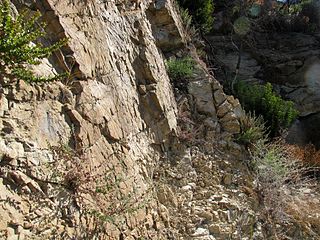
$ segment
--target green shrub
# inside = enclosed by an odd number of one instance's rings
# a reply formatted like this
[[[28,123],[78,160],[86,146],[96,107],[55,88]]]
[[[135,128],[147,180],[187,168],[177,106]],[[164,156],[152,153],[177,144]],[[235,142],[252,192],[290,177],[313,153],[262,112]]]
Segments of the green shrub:
[[[200,26],[202,30],[206,33],[212,30],[214,20],[213,13],[214,9],[214,5],[212,0],[196,0],[198,1],[190,0],[178,0],[179,3],[182,8],[187,9],[188,9],[189,13],[193,16],[194,23]]]
[[[267,135],[264,123],[262,116],[257,117],[250,112],[248,113],[247,113],[239,119],[240,121],[241,131],[236,140],[240,143],[249,146],[261,140],[265,139]]]
[[[284,100],[273,92],[272,86],[269,82],[265,85],[250,85],[243,82],[239,82],[235,84],[235,94],[239,99],[242,105],[246,111],[254,112],[258,115],[262,115],[270,132],[270,136],[273,137],[279,134],[281,129],[289,127],[292,123],[298,116],[298,111],[293,107],[293,102]]]
[[[319,29],[319,14],[317,6],[317,2],[312,0],[300,0],[299,3],[292,2],[288,4],[288,1],[286,4],[278,2],[272,10],[273,11],[266,11],[263,17],[258,18],[254,25],[254,28],[259,31],[263,30],[269,32],[301,32],[312,33]]]
[[[41,43],[37,42],[38,38],[43,37],[46,33],[42,30],[46,26],[42,23],[39,23],[40,13],[38,12],[32,15],[32,14],[26,11],[14,18],[11,12],[9,0],[4,0],[0,7],[0,71],[2,76],[7,77],[11,82],[15,77],[30,82],[37,82],[58,79],[64,75],[59,75],[51,78],[39,77],[35,76],[31,70],[27,68],[27,65],[40,65],[40,60],[51,55],[52,52],[60,48],[66,43],[66,38],[48,47],[43,46]]]
[[[171,59],[167,61],[167,68],[168,74],[171,80],[177,88],[184,88],[186,84],[186,81],[192,77],[195,70],[195,63],[193,59],[189,57],[184,57],[186,58],[178,59]]]
[[[180,14],[182,21],[183,24],[186,32],[191,40],[192,41],[198,39],[198,30],[193,24],[193,19],[188,10],[189,9],[186,9],[180,8]]]

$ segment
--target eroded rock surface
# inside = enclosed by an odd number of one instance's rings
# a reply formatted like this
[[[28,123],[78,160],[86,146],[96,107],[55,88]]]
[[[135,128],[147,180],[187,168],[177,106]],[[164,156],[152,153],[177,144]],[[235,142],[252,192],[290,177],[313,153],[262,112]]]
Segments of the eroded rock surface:
[[[36,1],[33,6],[42,12],[46,21],[50,23],[48,27],[49,36],[56,38],[65,36],[69,38],[68,46],[61,52],[62,62],[54,61],[53,66],[61,69],[68,68],[74,72],[67,83],[52,83],[41,86],[31,86],[21,81],[16,85],[5,88],[1,96],[1,118],[0,123],[2,136],[0,140],[2,162],[8,162],[2,172],[1,190],[1,233],[9,239],[28,236],[32,239],[46,239],[53,235],[57,239],[75,236],[81,213],[77,202],[73,202],[72,192],[65,190],[59,190],[59,181],[47,177],[53,172],[57,175],[67,173],[56,168],[47,169],[47,165],[64,159],[55,160],[51,147],[68,144],[81,154],[81,170],[85,167],[93,169],[89,173],[93,178],[104,172],[113,170],[115,175],[125,178],[118,183],[122,186],[118,198],[135,198],[142,202],[151,185],[147,182],[152,178],[151,170],[161,152],[160,146],[164,144],[176,127],[176,107],[170,83],[166,71],[163,58],[157,47],[146,11],[154,2],[144,1],[133,9],[130,5],[118,4],[114,1],[101,2],[87,1]],[[118,239],[121,235],[129,238],[152,235],[152,231],[146,232],[146,228],[152,227],[157,214],[155,208],[154,212],[145,204],[129,216],[124,209],[122,214],[127,223],[120,227],[109,223],[112,230],[106,233],[105,239]],[[73,222],[68,224],[64,218],[65,208],[71,209]],[[162,232],[154,230],[155,238],[161,238]],[[141,93],[138,88],[146,88],[145,92]],[[38,201],[43,201],[47,207],[43,207]],[[71,162],[70,168],[76,168]],[[73,171],[67,168],[66,172]],[[65,231],[65,236],[60,235]]]
[[[169,202],[174,208],[178,207],[177,195],[167,187],[160,188],[157,196],[153,182],[155,166],[159,164],[159,158],[167,156],[177,129],[177,105],[165,66],[164,52],[183,47],[187,40],[179,17],[171,0],[111,1],[24,1],[15,0],[13,6],[20,11],[25,7],[42,12],[44,20],[49,23],[46,30],[50,38],[45,41],[53,41],[65,37],[69,39],[68,44],[43,63],[41,67],[35,70],[38,74],[70,71],[70,76],[63,81],[33,85],[21,81],[1,87],[0,100],[0,154],[1,158],[0,183],[0,235],[5,239],[172,239],[176,231],[171,222],[167,206],[160,202]],[[224,94],[222,86],[202,68],[199,82],[190,83],[189,90],[198,112],[208,127],[205,132],[213,142],[216,132],[226,131],[229,136],[240,131],[238,119],[242,112],[238,101]],[[209,225],[212,227],[200,228],[193,234],[200,235],[218,231],[223,226]],[[223,182],[228,185],[232,184],[232,175],[223,177]],[[204,217],[217,213],[203,212]]]

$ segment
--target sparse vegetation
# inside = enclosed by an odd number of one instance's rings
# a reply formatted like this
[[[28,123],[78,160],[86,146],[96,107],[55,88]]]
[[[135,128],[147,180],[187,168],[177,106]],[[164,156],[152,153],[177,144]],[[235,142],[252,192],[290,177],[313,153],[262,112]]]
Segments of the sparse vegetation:
[[[9,0],[4,0],[0,7],[0,69],[2,77],[6,77],[11,81],[16,78],[24,80],[28,82],[40,82],[60,79],[62,77],[66,74],[61,74],[56,76],[50,77],[35,76],[32,71],[28,67],[28,65],[39,65],[41,59],[48,57],[55,51],[62,47],[67,42],[66,38],[49,46],[45,46],[37,40],[45,35],[44,29],[46,24],[39,22],[40,14],[38,11],[34,15],[27,11],[22,12],[19,16],[13,17],[11,11]]]
[[[185,143],[187,145],[193,145],[198,144],[203,141],[203,137],[201,136],[204,130],[204,126],[195,120],[190,110],[190,106],[187,99],[185,97],[183,102],[182,100],[178,105],[178,117],[177,115],[178,123],[177,136],[181,142]]]
[[[295,2],[278,4],[272,9],[268,9],[271,11],[257,19],[255,25],[255,29],[263,30],[269,32],[312,32],[316,31],[319,27],[319,14],[317,10],[316,3],[315,1],[307,0],[303,0],[298,2]]]
[[[189,9],[186,9],[180,8],[180,15],[182,19],[182,22],[184,26],[185,32],[188,36],[190,41],[194,43],[195,43],[195,40],[199,40],[199,32],[197,28],[193,25],[193,19],[188,10]]]
[[[316,149],[315,145],[309,144],[305,146],[290,145],[289,147],[289,151],[300,161],[305,165],[315,169],[319,174],[320,172],[320,150]]]
[[[186,84],[188,79],[192,78],[193,75],[195,70],[195,64],[194,60],[190,57],[183,57],[185,58],[177,59],[171,59],[167,61],[167,68],[168,74],[170,78],[173,83],[178,89],[182,89],[186,88]]]
[[[289,127],[292,123],[298,116],[298,111],[294,107],[293,102],[284,100],[274,92],[270,83],[268,83],[265,85],[250,85],[243,82],[239,82],[235,84],[235,94],[239,99],[241,103],[245,110],[253,112],[258,115],[262,115],[267,127],[268,127],[270,132],[270,136],[273,137],[279,134],[282,129]]]
[[[240,120],[241,131],[239,135],[238,135],[236,139],[239,143],[249,146],[267,137],[267,135],[262,116],[256,116],[250,112],[244,115]]]
[[[127,182],[135,182],[135,176],[130,176],[126,175],[126,167],[122,160],[118,160],[107,166],[103,164],[98,164],[94,166],[90,165],[87,158],[67,145],[61,143],[60,145],[50,147],[53,154],[53,160],[51,163],[38,166],[37,170],[43,178],[37,178],[38,182],[50,184],[54,187],[47,194],[60,194],[62,191],[68,195],[68,200],[64,203],[69,207],[76,205],[80,214],[80,219],[75,219],[76,215],[70,215],[68,220],[69,222],[80,221],[83,223],[75,227],[74,237],[81,239],[92,239],[97,236],[106,236],[110,228],[116,228],[120,226],[128,214],[133,215],[145,207],[150,199],[152,189],[147,189],[142,194],[137,186],[127,187]]]
[[[298,239],[318,239],[320,232],[317,224],[314,224],[317,215],[320,211],[319,207],[315,205],[314,197],[319,195],[316,181],[306,174],[311,169],[303,166],[292,151],[290,146],[279,140],[272,143],[267,143],[264,141],[260,141],[255,145],[255,149],[252,153],[252,161],[253,167],[256,177],[256,190],[261,199],[262,206],[261,215],[266,221],[264,227],[266,231],[264,236],[268,239],[289,239],[293,231],[297,231]],[[312,209],[307,207],[308,204],[315,207]],[[307,204],[303,203],[305,201]]]

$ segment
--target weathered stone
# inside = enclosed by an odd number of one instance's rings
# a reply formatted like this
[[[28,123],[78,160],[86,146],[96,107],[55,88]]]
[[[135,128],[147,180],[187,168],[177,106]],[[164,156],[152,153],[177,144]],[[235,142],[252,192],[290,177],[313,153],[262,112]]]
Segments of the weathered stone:
[[[230,174],[226,174],[223,178],[223,184],[228,185],[232,184],[232,175]]]
[[[213,100],[211,80],[200,80],[198,81],[193,81],[188,84],[188,90],[191,95],[195,98],[196,106],[198,112],[213,117],[211,118],[216,118],[216,110]]]
[[[234,121],[225,122],[221,123],[223,129],[228,132],[233,134],[240,133],[240,122],[239,124],[238,120],[232,120]]]
[[[213,81],[212,86],[214,92],[218,90],[223,91],[223,87],[221,85],[218,81]]]
[[[16,236],[15,231],[14,229],[9,227],[8,229],[7,227],[7,238],[5,239],[10,240],[19,240],[19,235],[17,235]]]
[[[152,3],[148,10],[148,16],[152,24],[153,34],[155,38],[157,45],[165,52],[176,49],[186,44],[187,38],[188,38],[184,31],[182,26],[182,22],[180,17],[177,13],[175,6],[172,2],[172,0],[159,0],[161,1],[156,1]]]
[[[205,228],[197,228],[193,234],[192,233],[192,237],[199,237],[209,235],[209,230]]]
[[[227,125],[237,121],[239,102],[223,93],[222,86],[208,74],[203,62],[198,59],[194,75],[197,80],[188,85],[190,101],[183,110],[197,110],[200,116],[195,123],[189,123],[197,132],[196,146],[190,148],[182,143],[172,144],[178,142],[175,132],[177,123],[176,116],[177,109],[170,81],[167,75],[162,51],[176,50],[168,54],[184,57],[186,49],[176,49],[186,43],[180,19],[171,0],[145,1],[138,3],[118,1],[79,1],[71,2],[46,0],[33,2],[33,8],[40,10],[49,24],[46,29],[54,41],[65,36],[69,38],[68,44],[50,58],[38,72],[51,73],[70,70],[70,77],[65,81],[39,85],[29,85],[23,82],[4,90],[0,110],[0,127],[1,131],[0,150],[10,148],[12,157],[17,159],[14,166],[1,161],[10,185],[0,184],[0,230],[6,229],[14,217],[15,234],[21,239],[28,234],[27,239],[49,239],[60,234],[76,236],[76,225],[86,233],[93,229],[95,216],[99,218],[99,227],[107,227],[106,235],[98,236],[104,239],[138,239],[144,237],[152,239],[164,239],[171,238],[184,239],[187,234],[196,240],[215,239],[207,228],[212,221],[225,221],[229,230],[234,215],[219,216],[217,210],[225,209],[225,203],[209,199],[215,192],[226,198],[237,197],[236,193],[225,196],[224,191],[231,191],[220,183],[225,170],[219,160],[229,157],[216,141],[225,137],[217,132],[220,127],[216,113],[217,107],[225,102],[226,108],[221,107],[219,121]],[[82,213],[101,207],[104,212],[82,217]],[[108,191],[102,193],[104,189],[96,189],[97,184],[105,187]],[[44,191],[40,200],[33,196]],[[210,139],[202,138],[202,134],[212,135]],[[113,220],[100,224],[107,217]],[[11,171],[15,166],[24,169]],[[15,187],[22,191],[12,192]],[[230,203],[230,208],[234,208],[235,203]],[[172,161],[164,168],[167,160]]]
[[[0,93],[0,116],[2,117],[7,110],[8,112],[8,101],[4,94]]]
[[[205,210],[200,212],[199,211],[198,216],[205,219],[209,221],[213,219],[213,217],[211,213],[212,212],[206,211]]]
[[[220,226],[216,224],[211,224],[211,226],[210,224],[208,228],[210,233],[210,234],[217,235],[218,235],[222,232]]]
[[[302,66],[303,66],[303,62],[299,60],[295,60],[291,61],[279,64],[274,67],[281,73],[279,74],[288,75],[293,74],[296,70]]]
[[[233,121],[237,121],[238,118],[237,117],[234,112],[229,112],[225,114],[220,120],[221,123],[225,123]]]
[[[217,130],[219,124],[217,120],[218,119],[212,118],[207,118],[204,120],[204,124],[208,127],[212,129]]]
[[[219,118],[221,118],[225,115],[230,111],[232,110],[232,105],[227,101],[226,101],[222,103],[218,108],[217,114]]]
[[[168,225],[170,221],[170,215],[168,210],[164,205],[160,204],[159,207],[159,214],[166,225]]]
[[[232,110],[235,115],[238,119],[244,116],[244,112],[242,108],[238,99],[236,99],[232,96],[228,96],[227,101],[228,99],[228,101],[232,106]]]
[[[216,105],[216,106],[220,106],[227,98],[226,94],[220,89],[219,89],[215,91],[214,94],[214,98]]]
[[[176,197],[171,189],[167,186],[162,186],[157,189],[157,195],[159,202],[166,206],[167,205],[177,206],[178,205]]]

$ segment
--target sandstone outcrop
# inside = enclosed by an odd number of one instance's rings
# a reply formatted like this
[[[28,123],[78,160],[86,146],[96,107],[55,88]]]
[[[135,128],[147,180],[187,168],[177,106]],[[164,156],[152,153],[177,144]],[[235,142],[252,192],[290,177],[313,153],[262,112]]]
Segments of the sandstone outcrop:
[[[153,181],[155,166],[159,164],[159,159],[167,154],[177,129],[177,105],[167,73],[163,53],[183,47],[187,40],[178,14],[171,0],[142,0],[139,5],[133,1],[55,1],[51,0],[39,1],[12,0],[12,4],[20,12],[25,6],[32,10],[39,10],[48,24],[47,30],[49,38],[43,41],[52,41],[65,37],[69,39],[68,44],[43,63],[41,67],[35,70],[38,74],[70,71],[69,77],[61,82],[44,83],[40,85],[30,85],[18,80],[15,84],[0,87],[0,154],[1,158],[0,183],[0,237],[7,239],[171,239],[170,213],[162,202],[169,202],[175,208],[178,203],[174,194],[169,188],[160,188],[158,200],[155,196]],[[241,108],[238,101],[225,95],[217,81],[202,70],[202,79],[189,85],[190,94],[194,97],[197,111],[205,116],[205,121],[219,132],[219,124],[231,135],[240,131],[238,118],[241,114]],[[212,226],[204,232],[215,232],[218,227]],[[230,176],[224,178],[224,184],[231,184]]]
[[[63,155],[56,159],[50,148],[62,145],[69,145],[81,154],[81,166],[73,171],[85,168],[91,168],[91,175],[98,178],[99,174],[116,169],[115,176],[126,178],[120,182],[121,186],[120,198],[133,198],[141,201],[150,187],[148,181],[152,178],[151,170],[160,155],[159,151],[176,127],[176,106],[162,56],[155,43],[151,26],[146,13],[155,3],[150,1],[143,1],[138,9],[117,5],[115,1],[100,3],[92,1],[36,1],[32,6],[42,12],[48,25],[48,35],[54,39],[66,36],[70,39],[67,46],[58,55],[51,58],[52,68],[61,69],[70,69],[72,74],[66,83],[52,83],[41,86],[31,86],[21,81],[15,85],[3,89],[1,96],[1,149],[2,161],[8,161],[6,168],[2,170],[1,193],[2,217],[1,233],[11,239],[27,237],[31,239],[45,239],[65,232],[66,236],[59,238],[74,237],[77,230],[74,226],[78,224],[77,215],[81,214],[76,204],[72,199],[72,193],[58,188],[59,181],[49,178],[53,170],[57,174],[64,174],[62,170],[46,167],[58,161],[63,161]],[[114,226],[114,231],[107,232],[105,239],[117,239],[122,235],[132,237],[147,236],[146,225],[154,226],[152,220],[157,215],[145,206],[129,215],[123,210],[123,217],[127,219],[121,230]],[[69,226],[63,221],[64,210],[72,208],[74,222]],[[42,207],[38,200],[31,196],[37,196],[48,207]],[[138,88],[146,88],[144,93],[139,93]],[[23,193],[19,194],[13,193],[14,189]],[[71,163],[71,169],[76,167]]]

